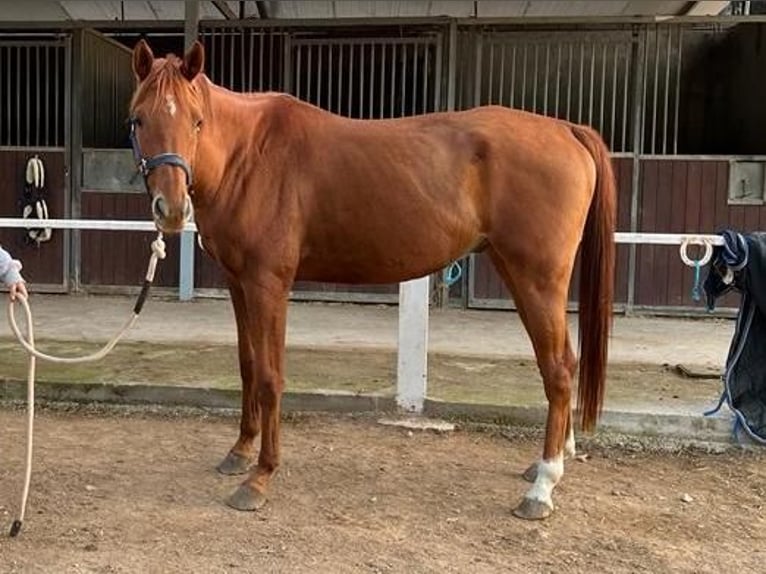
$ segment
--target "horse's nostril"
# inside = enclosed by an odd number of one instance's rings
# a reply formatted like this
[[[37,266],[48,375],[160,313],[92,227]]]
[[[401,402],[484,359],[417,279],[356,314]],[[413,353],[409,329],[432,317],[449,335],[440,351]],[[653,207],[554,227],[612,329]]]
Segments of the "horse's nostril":
[[[152,202],[152,211],[155,216],[160,219],[163,219],[167,217],[167,203],[164,198],[164,197],[158,194],[154,198]]]

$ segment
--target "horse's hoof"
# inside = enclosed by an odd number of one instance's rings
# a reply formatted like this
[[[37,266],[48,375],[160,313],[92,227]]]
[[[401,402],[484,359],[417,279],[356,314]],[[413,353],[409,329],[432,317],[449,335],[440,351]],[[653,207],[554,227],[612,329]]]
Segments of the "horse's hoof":
[[[524,497],[522,501],[513,511],[514,516],[527,520],[542,520],[550,516],[553,511],[553,507],[547,503]]]
[[[242,511],[255,511],[260,509],[266,504],[267,500],[266,495],[245,484],[241,484],[234,493],[227,498],[226,503],[229,507]]]
[[[236,475],[248,473],[249,468],[253,461],[253,458],[244,456],[230,451],[222,461],[218,464],[216,468],[219,473],[226,475]]]
[[[536,481],[538,473],[538,463],[536,462],[530,465],[522,474],[522,478],[526,481],[532,483]]]

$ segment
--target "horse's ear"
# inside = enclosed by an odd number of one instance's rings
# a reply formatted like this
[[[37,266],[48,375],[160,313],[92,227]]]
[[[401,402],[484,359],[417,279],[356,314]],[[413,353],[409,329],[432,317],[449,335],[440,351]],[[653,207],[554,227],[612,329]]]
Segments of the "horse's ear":
[[[181,69],[182,73],[187,80],[191,81],[203,70],[205,57],[204,52],[204,47],[199,41],[195,41],[191,48],[187,52],[184,57]]]
[[[150,73],[154,59],[153,53],[147,42],[143,38],[134,46],[132,62],[133,70],[139,81],[143,81]]]

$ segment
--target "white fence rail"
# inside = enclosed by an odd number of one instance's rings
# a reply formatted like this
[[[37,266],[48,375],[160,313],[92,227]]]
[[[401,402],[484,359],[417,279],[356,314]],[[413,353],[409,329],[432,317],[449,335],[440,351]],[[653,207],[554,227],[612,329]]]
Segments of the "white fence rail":
[[[125,231],[156,231],[154,223],[149,221],[106,220],[90,219],[49,219],[42,222],[33,219],[11,218],[0,218],[0,228],[16,228],[47,227],[53,229],[106,230]],[[632,244],[679,245],[688,239],[700,242],[706,241],[714,245],[723,245],[723,240],[719,235],[703,234],[679,233],[672,234],[616,232],[614,242],[624,244]],[[196,232],[196,224],[187,222],[184,231]]]
[[[148,221],[108,220],[86,219],[49,219],[45,220],[14,218],[0,218],[0,228],[31,228],[42,227],[54,229],[102,230],[119,231],[157,231],[154,222]],[[196,232],[196,224],[188,223],[183,230]]]
[[[413,412],[422,412],[427,390],[427,363],[429,304],[429,277],[424,277],[400,284],[399,305],[399,329],[397,381],[397,403],[402,409]],[[0,218],[0,228],[16,228],[45,227],[54,229],[128,231],[157,231],[152,221],[101,220],[89,219],[51,219],[42,221],[16,218]],[[626,244],[676,245],[682,246],[703,245],[709,252],[714,245],[724,244],[721,236],[706,234],[662,234],[617,232],[615,236],[615,243]],[[181,278],[190,276],[188,258],[193,262],[193,238],[197,228],[192,222],[184,227],[181,260]],[[181,293],[185,289],[182,284]]]
[[[686,242],[694,244],[708,243],[712,245],[723,245],[723,239],[720,235],[679,233],[674,234],[618,232],[615,235],[615,242],[622,244],[640,244],[663,245],[680,245]]]

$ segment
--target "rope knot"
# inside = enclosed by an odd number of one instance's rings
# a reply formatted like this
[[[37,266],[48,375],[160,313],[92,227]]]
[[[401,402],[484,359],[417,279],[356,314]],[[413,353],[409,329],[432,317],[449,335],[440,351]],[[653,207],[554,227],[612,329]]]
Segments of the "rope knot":
[[[158,234],[157,238],[151,243],[151,248],[153,255],[157,257],[157,259],[164,259],[166,256],[166,245],[164,241],[162,232]]]

